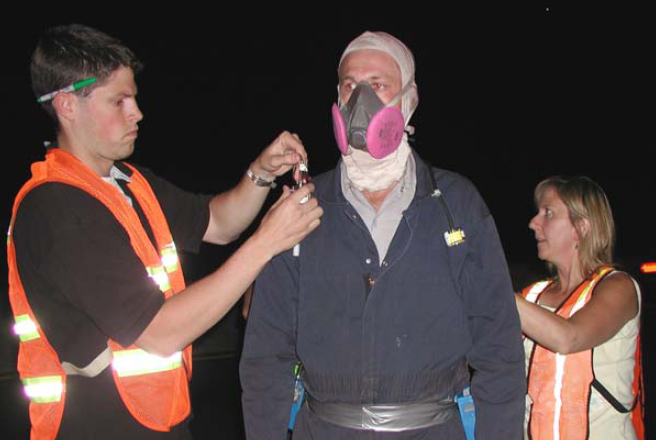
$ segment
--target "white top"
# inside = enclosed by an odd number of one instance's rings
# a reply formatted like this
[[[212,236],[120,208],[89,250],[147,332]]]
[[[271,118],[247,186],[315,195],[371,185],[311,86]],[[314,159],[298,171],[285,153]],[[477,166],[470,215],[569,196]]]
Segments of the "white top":
[[[633,280],[639,304],[639,313],[629,321],[609,340],[593,349],[593,365],[595,378],[622,404],[629,409],[634,402],[633,386],[636,344],[640,325],[641,293],[638,284]],[[607,440],[632,440],[636,439],[634,428],[630,417],[631,413],[622,414],[617,412],[598,391],[592,388],[589,411],[590,440],[602,439]],[[529,361],[535,342],[528,338],[524,338],[524,342],[526,361],[526,372],[528,369]],[[531,406],[531,398],[527,395],[525,426],[525,439],[529,438],[526,429]],[[539,304],[544,308],[552,312],[556,309]]]

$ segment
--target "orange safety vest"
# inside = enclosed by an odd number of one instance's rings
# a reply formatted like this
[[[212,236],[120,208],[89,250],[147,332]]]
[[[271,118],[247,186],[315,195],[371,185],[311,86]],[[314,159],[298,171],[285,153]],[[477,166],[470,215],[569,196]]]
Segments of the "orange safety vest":
[[[556,353],[536,343],[530,361],[528,376],[528,393],[533,402],[528,429],[532,440],[576,440],[589,438],[589,406],[591,387],[594,379],[593,362],[593,349],[566,355]],[[584,306],[590,299],[597,283],[613,269],[609,267],[602,267],[578,287],[555,312],[558,316],[568,319]],[[640,341],[637,337],[633,388],[635,396],[640,396],[632,414],[632,419],[638,438],[643,439],[643,414],[642,395],[639,391],[642,386],[642,380],[640,356]],[[551,281],[540,281],[529,286],[522,291],[522,295],[530,302],[536,303],[540,295]]]
[[[50,149],[46,155],[46,160],[32,164],[32,177],[21,189],[15,199],[8,236],[9,296],[16,324],[14,329],[20,338],[18,361],[18,370],[30,401],[31,439],[55,439],[60,426],[66,397],[66,374],[58,355],[52,347],[29,304],[17,270],[15,247],[11,236],[17,210],[24,196],[36,186],[49,182],[60,182],[82,189],[103,203],[128,233],[132,247],[144,265],[146,273],[158,284],[166,299],[185,289],[185,282],[169,228],[159,203],[145,178],[133,167],[126,164],[133,172],[128,186],[142,209],[151,227],[160,251],[154,248],[135,211],[121,193],[68,152],[58,149]],[[148,353],[134,345],[126,348],[110,339],[108,343],[114,380],[124,403],[135,419],[148,428],[158,431],[169,431],[171,427],[180,423],[191,413],[188,384],[192,369],[190,345],[181,352],[165,359]]]

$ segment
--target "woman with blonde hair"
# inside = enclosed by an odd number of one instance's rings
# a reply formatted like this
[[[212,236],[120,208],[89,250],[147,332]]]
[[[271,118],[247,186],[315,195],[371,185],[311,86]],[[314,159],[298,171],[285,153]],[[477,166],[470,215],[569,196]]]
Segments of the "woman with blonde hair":
[[[615,234],[612,212],[603,190],[593,181],[585,177],[556,177],[546,179],[537,185],[534,196],[538,212],[528,225],[535,233],[539,258],[547,262],[552,278],[529,285],[516,298],[524,335],[528,377],[527,422],[526,435],[533,439],[634,439],[642,435],[641,406],[636,407],[640,372],[640,346],[639,342],[640,292],[638,285],[628,274],[614,270],[612,258]]]

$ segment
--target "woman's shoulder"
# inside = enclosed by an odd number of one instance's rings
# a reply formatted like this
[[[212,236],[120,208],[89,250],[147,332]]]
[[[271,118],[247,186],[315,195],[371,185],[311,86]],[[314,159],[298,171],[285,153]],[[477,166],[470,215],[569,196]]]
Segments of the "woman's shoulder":
[[[593,293],[594,296],[599,298],[604,297],[605,301],[615,308],[619,308],[629,314],[628,319],[636,316],[639,311],[640,299],[640,291],[638,286],[632,277],[625,272],[615,270],[599,281]]]
[[[627,292],[632,294],[636,294],[636,283],[632,277],[628,273],[618,270],[613,270],[598,282],[598,288],[605,286],[618,292]]]

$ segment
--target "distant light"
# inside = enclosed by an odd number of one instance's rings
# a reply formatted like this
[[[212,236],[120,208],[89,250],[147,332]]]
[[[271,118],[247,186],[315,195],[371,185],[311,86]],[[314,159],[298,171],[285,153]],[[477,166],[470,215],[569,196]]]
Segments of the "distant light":
[[[656,262],[648,262],[650,263],[646,263],[642,264],[640,268],[641,272],[646,273],[655,273],[656,271]]]

